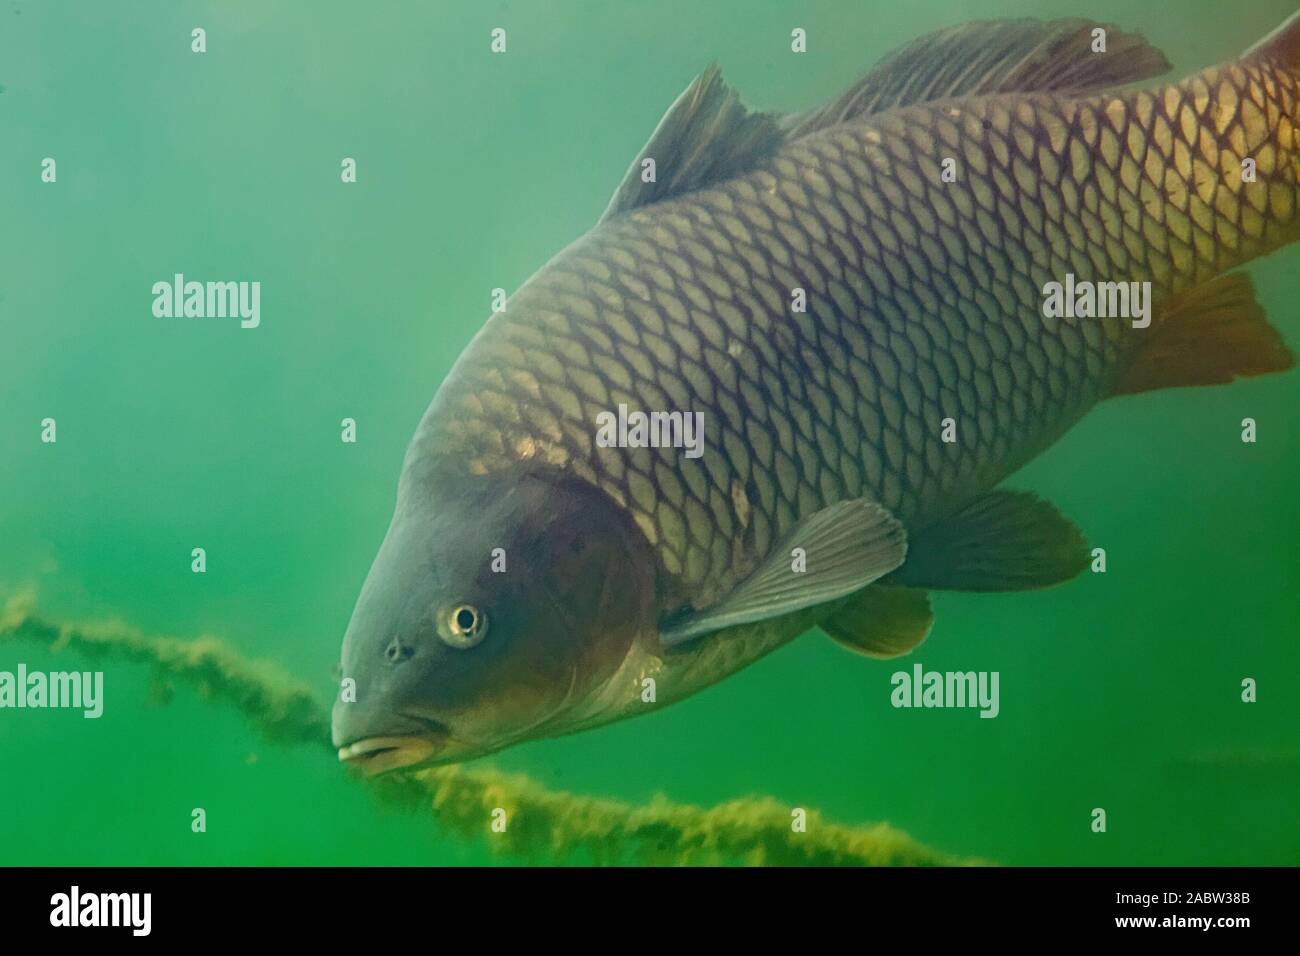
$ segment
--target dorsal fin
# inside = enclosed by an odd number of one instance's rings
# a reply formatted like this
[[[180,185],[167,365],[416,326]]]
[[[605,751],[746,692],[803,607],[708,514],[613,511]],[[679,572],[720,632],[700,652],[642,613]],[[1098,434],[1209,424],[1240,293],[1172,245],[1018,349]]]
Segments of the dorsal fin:
[[[1022,19],[977,22],[930,33],[896,50],[833,102],[812,111],[788,115],[750,112],[722,79],[716,63],[697,76],[667,111],[644,148],[637,155],[601,217],[601,223],[626,211],[685,194],[734,177],[756,168],[787,140],[889,109],[934,99],[995,93],[1040,91],[1085,92],[1150,78],[1171,69],[1166,58],[1139,35],[1080,19],[1040,21]],[[1106,53],[1092,53],[1092,30],[1106,30]],[[642,161],[655,160],[655,182],[643,182]]]
[[[1083,19],[1072,18],[1047,21],[1022,19],[979,21],[926,34],[893,52],[833,102],[810,112],[789,117],[782,123],[791,139],[896,107],[945,98],[1013,92],[1081,92],[1097,90],[1155,77],[1171,69],[1166,57],[1139,35]],[[1093,29],[1105,29],[1105,53],[1093,53]]]
[[[1297,11],[1275,30],[1250,48],[1242,55],[1242,59],[1250,58],[1267,60],[1284,67],[1293,67],[1300,59],[1300,11]]]
[[[773,152],[784,139],[774,114],[752,113],[741,103],[738,94],[724,83],[716,63],[695,78],[664,115],[650,139],[633,162],[600,219],[601,223],[627,210],[671,198],[743,174]],[[656,182],[643,182],[642,161],[649,158],[655,161]]]

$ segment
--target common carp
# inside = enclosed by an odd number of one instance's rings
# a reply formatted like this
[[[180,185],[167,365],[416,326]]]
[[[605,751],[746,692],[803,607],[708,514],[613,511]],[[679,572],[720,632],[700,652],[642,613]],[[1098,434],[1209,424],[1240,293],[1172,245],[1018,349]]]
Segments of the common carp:
[[[567,733],[653,710],[711,685],[814,627],[867,657],[904,655],[931,631],[928,590],[1011,591],[1055,585],[1081,572],[1089,555],[1081,532],[1045,500],[996,487],[1107,397],[1287,370],[1295,361],[1256,303],[1249,278],[1228,270],[1300,238],[1300,14],[1234,62],[1164,85],[1150,85],[1170,64],[1140,36],[1083,20],[982,22],[927,35],[888,57],[833,102],[801,115],[750,112],[712,66],[696,78],[666,113],[596,225],[526,281],[463,351],[420,422],[404,459],[394,515],[344,636],[342,674],[353,683],[334,706],[333,735],[341,759],[371,772],[471,758],[528,739]]]

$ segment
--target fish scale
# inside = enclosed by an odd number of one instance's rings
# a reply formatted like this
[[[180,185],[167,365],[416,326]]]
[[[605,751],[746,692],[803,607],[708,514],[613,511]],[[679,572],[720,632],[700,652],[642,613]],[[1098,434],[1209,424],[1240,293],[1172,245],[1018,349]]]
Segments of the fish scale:
[[[1116,96],[993,95],[908,106],[795,139],[747,176],[638,209],[600,225],[560,254],[516,293],[459,360],[416,441],[477,475],[530,462],[565,470],[598,487],[632,515],[654,550],[675,594],[703,607],[733,588],[798,520],[840,499],[867,496],[879,501],[912,530],[926,527],[985,491],[1046,447],[1110,390],[1142,335],[1121,319],[1044,319],[1042,287],[1071,273],[1081,279],[1151,281],[1156,303],[1296,237],[1296,76],[1266,63],[1208,70],[1176,85]],[[704,412],[705,454],[692,460],[676,449],[600,448],[596,442],[596,416],[623,403],[632,410]],[[1258,182],[1242,184],[1239,165],[1245,155],[1257,159]],[[795,287],[809,295],[806,314],[789,308]],[[941,182],[940,163],[955,158],[957,182]],[[955,420],[956,443],[940,440],[945,418]]]

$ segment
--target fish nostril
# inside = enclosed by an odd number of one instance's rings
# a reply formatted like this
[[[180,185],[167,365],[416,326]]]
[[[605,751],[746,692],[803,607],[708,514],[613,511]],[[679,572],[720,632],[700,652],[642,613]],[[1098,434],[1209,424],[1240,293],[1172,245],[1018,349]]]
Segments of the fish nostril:
[[[396,664],[407,660],[415,654],[414,648],[404,643],[399,639],[394,639],[385,650],[384,655],[387,661],[391,664]]]

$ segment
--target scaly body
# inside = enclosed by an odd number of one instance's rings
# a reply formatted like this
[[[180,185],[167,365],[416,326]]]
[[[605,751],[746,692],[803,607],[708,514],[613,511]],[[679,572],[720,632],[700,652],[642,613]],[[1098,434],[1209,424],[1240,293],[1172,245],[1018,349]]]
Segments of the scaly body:
[[[403,479],[406,499],[437,485],[535,471],[582,484],[627,516],[653,557],[656,620],[719,606],[765,563],[785,536],[828,506],[859,499],[880,504],[916,543],[1054,442],[1097,402],[1115,393],[1192,382],[1140,367],[1182,298],[1230,268],[1300,237],[1299,75],[1294,21],[1286,41],[1268,52],[1167,85],[1126,92],[1000,90],[933,99],[782,124],[789,134],[740,173],[611,214],[527,281],[457,361],[413,438]],[[723,628],[670,648],[645,626],[587,693],[546,724],[549,734],[604,722],[637,710],[643,677],[656,677],[659,702],[677,699],[723,677],[829,617],[840,601]],[[1126,318],[1044,318],[1043,288],[1071,274],[1083,281],[1150,282],[1155,321],[1146,330]],[[704,455],[692,459],[676,448],[600,447],[596,417],[623,404],[632,410],[703,412]],[[1221,377],[1285,368],[1290,358],[1279,344],[1273,353],[1215,371]],[[1242,160],[1255,160],[1255,181],[1243,181]],[[797,289],[806,294],[806,312],[791,308]],[[677,106],[690,122],[690,91]]]
[[[483,474],[531,459],[574,472],[626,507],[653,546],[674,596],[705,605],[737,584],[793,523],[835,501],[871,495],[915,532],[991,488],[1054,441],[1110,391],[1144,336],[1128,319],[1044,319],[1043,288],[1070,273],[1087,280],[1151,281],[1155,304],[1296,238],[1300,150],[1296,127],[1297,77],[1270,63],[1210,69],[1180,83],[1121,95],[995,95],[921,104],[812,134],[781,149],[762,169],[721,185],[639,210],[589,232],[528,281],[460,359],[416,446]],[[666,687],[685,694],[793,637],[812,623],[806,616],[779,627],[753,627],[672,657],[681,681],[665,680],[661,656],[651,651],[624,675],[658,674]],[[695,461],[675,449],[598,448],[595,416],[621,403],[631,408],[704,411],[707,452]],[[790,310],[794,288],[807,290],[808,312]],[[952,417],[960,442],[941,441],[941,421]],[[1256,158],[1257,181],[1243,183],[1241,160]],[[941,182],[941,162],[956,158],[957,181]]]

